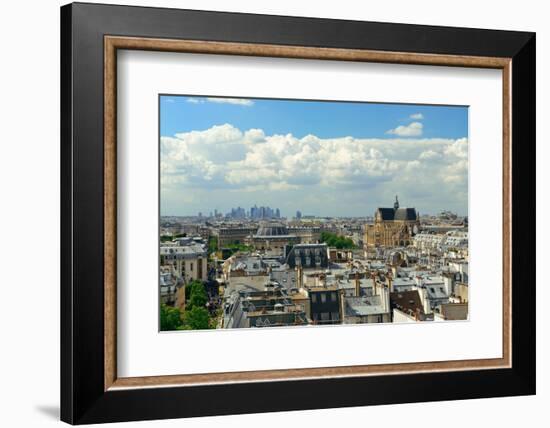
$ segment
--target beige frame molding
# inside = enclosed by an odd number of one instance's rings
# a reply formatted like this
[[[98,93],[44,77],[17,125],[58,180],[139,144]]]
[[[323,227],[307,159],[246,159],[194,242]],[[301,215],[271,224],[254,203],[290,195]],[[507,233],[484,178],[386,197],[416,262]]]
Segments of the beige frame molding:
[[[511,186],[512,182],[511,143],[511,58],[485,57],[374,51],[364,50],[205,41],[105,36],[104,41],[104,390],[152,387],[204,385],[209,384],[291,380],[319,378],[357,377],[361,376],[506,368],[511,367],[511,341],[512,337],[511,300],[511,226]],[[503,80],[503,281],[503,322],[502,327],[503,341],[502,358],[396,364],[371,365],[217,373],[121,378],[117,377],[116,352],[116,253],[117,249],[116,236],[116,192],[117,186],[116,151],[116,111],[117,49],[272,57],[406,64],[468,67],[501,69]]]

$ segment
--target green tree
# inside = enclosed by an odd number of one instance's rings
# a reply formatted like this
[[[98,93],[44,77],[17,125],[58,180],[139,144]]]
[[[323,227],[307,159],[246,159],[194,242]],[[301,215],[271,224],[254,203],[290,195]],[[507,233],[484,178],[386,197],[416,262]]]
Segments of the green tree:
[[[210,328],[209,321],[210,317],[208,312],[206,308],[196,306],[191,309],[185,311],[184,318],[185,325],[182,329],[188,329],[197,330],[208,329]]]
[[[192,280],[185,288],[185,298],[190,305],[193,306],[193,302],[192,304],[191,299],[194,295],[196,302],[199,306],[204,306],[208,300],[208,296],[202,282],[197,280]],[[200,304],[199,296],[204,296],[204,303]]]
[[[201,291],[198,287],[196,287],[192,290],[189,301],[189,306],[190,308],[199,307],[204,307],[206,304],[208,300],[206,292],[204,291],[204,287]]]
[[[336,235],[336,234],[325,231],[321,233],[321,242],[325,242],[330,247],[341,249],[351,249],[355,248],[355,244],[354,244],[352,239],[341,236]]]
[[[217,309],[213,315],[210,315],[209,326],[210,329],[216,329],[219,321],[223,314],[223,313],[222,309]]]
[[[225,247],[235,252],[240,251],[245,252],[249,252],[253,250],[254,248],[251,246],[239,243],[232,243],[230,244],[229,244]]]
[[[204,307],[208,301],[208,296],[205,289],[204,285],[201,281],[193,280],[187,285],[186,289],[187,309],[191,309],[194,307]]]
[[[208,244],[208,253],[210,254],[214,253],[218,251],[217,238],[215,237],[209,237]]]
[[[160,314],[160,323],[161,331],[167,331],[176,330],[180,328],[183,323],[180,310],[177,308],[171,307],[161,303]]]

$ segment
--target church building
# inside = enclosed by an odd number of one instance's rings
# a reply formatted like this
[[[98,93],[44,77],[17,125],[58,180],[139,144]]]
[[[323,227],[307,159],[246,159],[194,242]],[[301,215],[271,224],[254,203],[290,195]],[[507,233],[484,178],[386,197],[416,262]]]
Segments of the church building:
[[[365,249],[367,250],[379,247],[390,247],[407,246],[412,244],[412,238],[419,230],[420,225],[419,216],[415,208],[400,208],[397,196],[393,208],[378,208],[375,213],[373,224],[365,225],[364,240]]]

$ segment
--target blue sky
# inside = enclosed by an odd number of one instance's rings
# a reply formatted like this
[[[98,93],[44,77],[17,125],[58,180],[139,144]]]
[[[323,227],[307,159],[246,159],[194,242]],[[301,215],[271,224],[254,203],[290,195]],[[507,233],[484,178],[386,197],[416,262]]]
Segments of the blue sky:
[[[467,121],[468,109],[464,107],[420,105],[313,101],[259,99],[247,99],[252,103],[248,105],[208,102],[206,97],[160,96],[161,110],[161,136],[172,136],[178,133],[195,130],[203,130],[219,124],[229,123],[242,130],[259,128],[269,135],[290,133],[299,138],[312,134],[322,138],[334,138],[348,136],[359,138],[392,138],[385,132],[399,125],[406,125],[412,122],[411,116],[417,114],[423,115],[423,138],[457,138],[468,137]],[[188,102],[194,99],[198,102]]]
[[[208,213],[216,209],[224,213],[237,206],[248,208],[255,204],[279,207],[283,215],[292,216],[297,209],[306,214],[333,216],[370,216],[378,206],[391,206],[397,193],[403,206],[414,206],[422,213],[434,213],[447,208],[461,214],[467,214],[468,176],[468,108],[461,106],[445,106],[234,98],[162,95],[160,99],[161,167],[161,215],[195,215],[199,212]]]

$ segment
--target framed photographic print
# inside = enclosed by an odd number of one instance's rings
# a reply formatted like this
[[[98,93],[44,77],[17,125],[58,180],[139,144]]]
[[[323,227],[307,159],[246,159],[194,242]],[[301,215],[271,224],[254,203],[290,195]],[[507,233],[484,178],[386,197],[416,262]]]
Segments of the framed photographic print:
[[[535,37],[533,33],[75,3],[61,8],[62,193],[61,396],[62,420],[75,424],[535,394]]]

